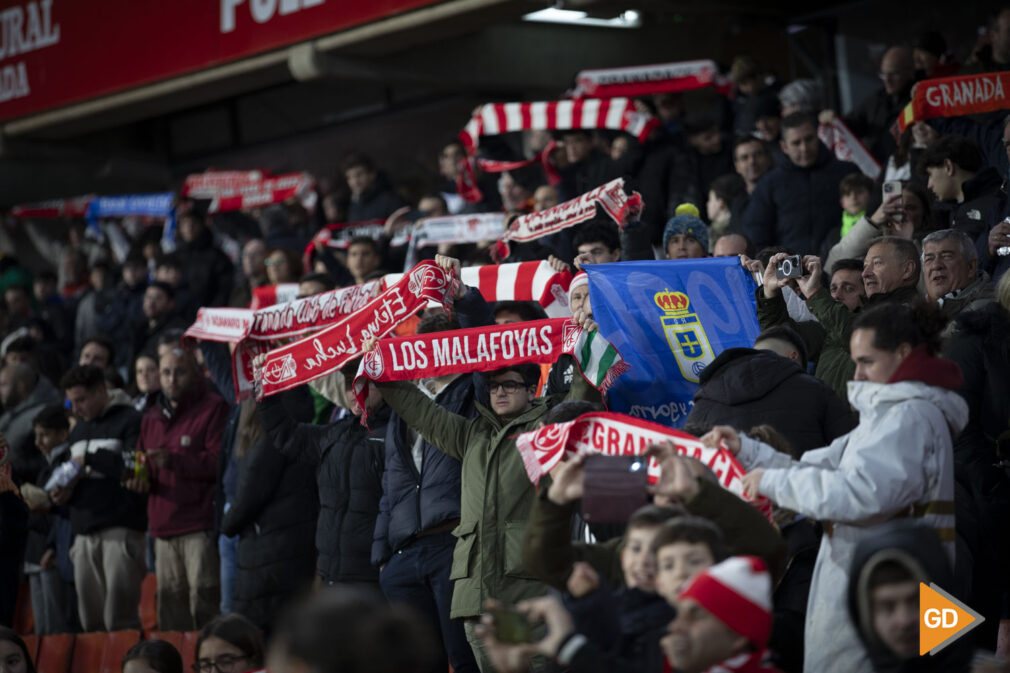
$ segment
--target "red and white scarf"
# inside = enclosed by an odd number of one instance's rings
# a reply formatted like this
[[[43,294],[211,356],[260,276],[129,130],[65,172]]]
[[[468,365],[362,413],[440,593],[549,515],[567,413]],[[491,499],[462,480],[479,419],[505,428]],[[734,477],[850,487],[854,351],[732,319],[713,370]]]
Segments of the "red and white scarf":
[[[381,279],[362,284],[333,290],[308,297],[277,304],[256,310],[206,307],[199,309],[196,320],[185,332],[184,337],[204,340],[237,343],[247,339],[265,341],[299,336],[321,328],[361,308],[378,294],[383,285]]]
[[[93,194],[74,198],[53,200],[30,204],[16,205],[11,208],[10,215],[15,218],[26,219],[46,219],[68,217],[83,218],[87,212],[89,204],[96,198]]]
[[[410,236],[416,247],[424,247],[446,243],[459,244],[498,240],[505,232],[505,213],[483,213],[481,214],[465,214],[441,217],[433,217],[420,220]]]
[[[841,119],[835,118],[831,124],[820,124],[818,128],[818,137],[831,151],[838,160],[854,162],[865,175],[875,180],[881,172],[881,166],[849,128]]]
[[[571,319],[549,319],[501,325],[496,325],[380,340],[374,349],[365,355],[354,382],[355,395],[363,409],[369,381],[399,381],[491,370],[526,363],[542,364],[556,362],[561,355],[566,353],[574,357],[579,370],[589,383],[605,392],[628,367],[616,349],[595,330],[588,332]]]
[[[282,283],[275,285],[266,285],[257,287],[252,289],[252,298],[249,309],[256,310],[277,304],[286,303],[297,299],[299,292],[299,283]]]
[[[514,161],[506,161],[472,157],[461,160],[457,174],[457,193],[468,203],[480,203],[485,199],[477,183],[475,166],[488,173],[498,173],[517,170],[539,163],[543,169],[548,185],[557,185],[561,183],[562,178],[552,160],[553,153],[557,147],[557,142],[552,139],[543,150],[529,159]]]
[[[691,61],[605,69],[582,70],[576,76],[576,87],[570,94],[574,99],[623,97],[632,98],[652,94],[681,92],[710,87],[727,96],[732,92],[732,84],[728,77],[720,75],[718,65],[712,60]]]
[[[705,446],[692,435],[657,424],[615,412],[595,412],[582,415],[572,421],[544,426],[536,430],[518,435],[516,443],[531,481],[535,484],[563,460],[566,454],[643,455],[650,445],[672,440],[679,454],[698,459],[713,471],[721,485],[742,498],[744,494],[742,479],[746,472],[732,453],[723,448],[714,449]],[[650,458],[648,470],[650,482],[655,483],[660,474],[659,464]],[[768,517],[771,513],[770,503],[763,497],[752,502]]]
[[[950,117],[977,114],[1010,108],[1010,71],[996,72],[931,79],[918,82],[913,87],[911,100],[899,116],[897,121],[900,132],[904,132],[907,127],[917,122],[939,117]]]
[[[644,205],[641,196],[638,192],[633,192],[630,196],[625,193],[623,178],[617,178],[580,196],[545,210],[521,216],[512,221],[506,234],[492,251],[492,256],[502,260],[510,254],[509,246],[510,242],[529,242],[558,232],[593,218],[597,212],[597,205],[622,228],[627,223],[638,219]]]
[[[365,340],[384,336],[431,301],[446,307],[452,306],[452,276],[430,261],[422,261],[395,284],[360,309],[312,335],[291,344],[270,351],[261,372],[261,398],[304,384],[333,372],[360,354]]]
[[[465,285],[477,288],[487,302],[510,301],[537,301],[551,317],[565,317],[570,316],[567,293],[572,277],[570,272],[557,273],[546,260],[461,268],[461,280]],[[382,279],[388,287],[400,280],[403,274],[388,274]]]
[[[188,176],[182,188],[182,196],[190,198],[211,200],[208,213],[233,211],[281,203],[293,198],[298,199],[307,210],[313,209],[316,203],[315,182],[309,173],[294,173],[272,176],[262,171],[209,171]]]
[[[637,112],[631,100],[624,98],[596,99],[531,102],[491,103],[483,105],[474,115],[458,136],[470,154],[474,153],[482,137],[527,130],[542,130],[553,131],[607,129],[626,132],[643,142],[658,124],[658,120],[650,115]]]

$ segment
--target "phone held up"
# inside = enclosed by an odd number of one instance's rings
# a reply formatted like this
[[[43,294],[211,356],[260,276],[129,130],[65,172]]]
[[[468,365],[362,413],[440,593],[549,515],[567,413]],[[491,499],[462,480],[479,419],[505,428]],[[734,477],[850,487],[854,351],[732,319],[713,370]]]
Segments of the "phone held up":
[[[624,523],[638,509],[648,503],[647,486],[647,459],[639,456],[617,456],[591,455],[586,458],[584,468],[584,491],[582,501],[582,516],[587,522],[602,523]]]
[[[776,268],[776,277],[780,280],[796,278],[802,278],[804,274],[801,255],[792,255],[781,261]]]

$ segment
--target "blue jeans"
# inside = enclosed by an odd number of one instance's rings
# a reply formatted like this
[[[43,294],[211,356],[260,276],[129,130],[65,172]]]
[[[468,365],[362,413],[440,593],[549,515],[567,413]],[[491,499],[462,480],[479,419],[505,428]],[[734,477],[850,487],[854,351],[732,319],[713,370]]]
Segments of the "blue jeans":
[[[219,534],[218,541],[218,546],[220,561],[220,577],[221,591],[220,610],[221,614],[226,614],[232,611],[236,575],[238,536],[229,537]]]
[[[380,585],[389,602],[407,604],[425,616],[430,623],[438,625],[445,652],[455,673],[478,673],[478,668],[461,620],[454,620],[449,617],[453,586],[453,582],[449,578],[452,556],[456,539],[450,532],[418,538],[394,554],[380,573]]]

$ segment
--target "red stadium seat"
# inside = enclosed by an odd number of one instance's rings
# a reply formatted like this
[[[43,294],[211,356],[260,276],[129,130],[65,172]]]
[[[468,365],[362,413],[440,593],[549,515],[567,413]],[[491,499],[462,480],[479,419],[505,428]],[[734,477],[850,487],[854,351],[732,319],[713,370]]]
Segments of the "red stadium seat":
[[[149,572],[143,580],[141,598],[138,609],[141,622],[141,627],[145,632],[157,629],[157,620],[156,597],[157,582],[155,574]]]
[[[125,655],[140,639],[140,632],[133,630],[112,632],[107,634],[106,646],[103,654],[102,663],[102,673],[120,673],[122,660]]]
[[[72,653],[74,649],[75,638],[73,634],[59,634],[57,635],[46,635],[41,638],[39,644],[39,651],[37,659],[37,673],[69,673]]]
[[[102,673],[102,661],[108,634],[104,632],[94,632],[78,634],[73,645],[70,673]]]
[[[195,647],[200,631],[191,631],[182,633],[182,642],[179,650],[183,660],[184,666],[184,671],[191,670],[191,666],[195,662],[196,656]]]
[[[38,637],[33,634],[21,636],[28,650],[29,655],[33,662],[36,662],[38,657]]]
[[[31,603],[29,582],[27,578],[19,584],[13,625],[13,629],[19,634],[25,634],[34,633],[34,617]]]
[[[151,630],[149,631],[145,631],[146,635],[145,639],[150,640],[163,640],[173,645],[178,651],[181,647],[183,633],[178,631],[163,631]]]

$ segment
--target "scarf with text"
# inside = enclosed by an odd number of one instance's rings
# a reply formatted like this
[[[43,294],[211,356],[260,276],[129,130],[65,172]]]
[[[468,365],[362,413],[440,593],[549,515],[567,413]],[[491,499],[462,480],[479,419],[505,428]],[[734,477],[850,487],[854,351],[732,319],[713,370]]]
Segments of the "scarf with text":
[[[628,368],[616,349],[595,330],[587,331],[570,319],[548,319],[464,329],[380,340],[374,349],[365,355],[354,381],[354,393],[362,408],[367,397],[369,381],[400,381],[476,372],[528,363],[540,364],[556,362],[561,355],[566,353],[573,356],[581,373],[590,384],[604,392],[611,386],[614,380]]]
[[[899,115],[897,122],[899,131],[903,132],[908,126],[921,121],[939,117],[951,117],[978,114],[1010,108],[1010,100],[1007,95],[1010,90],[1010,71],[1005,71],[931,79],[918,82],[914,85],[910,102]]]
[[[530,480],[535,484],[563,460],[566,454],[598,454],[619,456],[644,455],[649,445],[672,441],[680,454],[697,459],[711,469],[723,487],[744,498],[742,477],[747,473],[728,449],[706,447],[694,436],[657,424],[615,412],[592,412],[580,416],[572,421],[544,426],[536,430],[518,435],[516,442]],[[648,467],[649,481],[655,484],[660,474],[659,463],[650,458]],[[752,501],[767,517],[771,515],[771,505],[765,497]]]
[[[730,79],[720,74],[717,64],[711,60],[690,61],[616,68],[583,70],[576,75],[576,88],[569,93],[574,99],[624,97],[631,98],[653,94],[682,92],[708,87],[714,88],[723,95],[731,95],[732,83]]]
[[[307,297],[266,306],[257,310],[246,309],[205,307],[198,310],[196,321],[185,331],[185,337],[203,340],[237,343],[247,339],[262,341],[293,337],[322,328],[331,323],[358,310],[375,297],[382,287],[382,280],[374,280],[366,283],[333,290]]]
[[[490,136],[527,130],[557,131],[606,129],[626,132],[643,142],[660,123],[650,115],[637,112],[632,101],[626,98],[613,98],[535,102],[490,103],[478,109],[458,136],[470,154],[475,152],[482,136]]]
[[[841,119],[835,118],[831,124],[820,124],[818,128],[818,137],[831,151],[838,160],[852,162],[867,176],[874,180],[881,174],[881,166],[849,128]]]
[[[69,217],[80,218],[84,217],[92,200],[98,197],[92,195],[71,198],[50,200],[31,204],[16,205],[11,208],[10,215],[15,218],[24,219],[45,219]]]
[[[258,286],[252,289],[252,297],[249,309],[256,310],[277,304],[290,302],[296,300],[299,293],[299,283],[280,283],[282,284]]]
[[[207,213],[234,211],[282,203],[295,198],[308,210],[312,210],[316,203],[315,181],[308,173],[294,173],[272,176],[262,171],[209,171],[188,176],[181,191],[183,197],[211,201]]]
[[[506,234],[492,249],[492,258],[499,262],[510,254],[510,243],[529,242],[550,235],[588,220],[596,215],[598,206],[623,229],[624,225],[639,218],[644,206],[641,196],[638,192],[633,192],[630,196],[625,193],[623,178],[617,178],[580,196],[545,210],[520,216],[513,220]]]
[[[364,341],[370,338],[381,338],[432,301],[446,307],[452,306],[452,276],[432,262],[423,261],[363,307],[309,337],[270,351],[260,373],[260,397],[272,395],[309,382],[333,372],[360,354]]]

